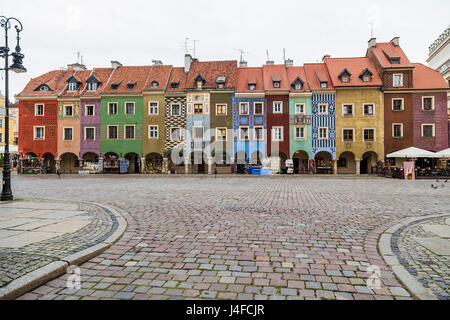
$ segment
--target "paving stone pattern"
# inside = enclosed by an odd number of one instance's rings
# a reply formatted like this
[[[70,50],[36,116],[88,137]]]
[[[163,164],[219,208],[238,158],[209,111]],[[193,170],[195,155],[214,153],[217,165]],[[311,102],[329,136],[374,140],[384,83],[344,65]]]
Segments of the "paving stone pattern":
[[[450,188],[432,189],[427,181],[412,182],[380,178],[257,177],[241,176],[212,177],[208,176],[105,176],[83,177],[65,175],[59,180],[51,176],[33,177],[29,176],[13,177],[14,194],[22,197],[41,196],[94,201],[125,209],[128,228],[120,240],[106,251],[82,265],[81,289],[66,289],[66,274],[24,295],[20,299],[277,299],[341,299],[345,300],[386,299],[413,299],[395,277],[378,253],[378,237],[389,227],[409,217],[449,212]],[[381,288],[371,290],[365,284],[370,275],[366,269],[371,265],[377,265],[381,270]]]

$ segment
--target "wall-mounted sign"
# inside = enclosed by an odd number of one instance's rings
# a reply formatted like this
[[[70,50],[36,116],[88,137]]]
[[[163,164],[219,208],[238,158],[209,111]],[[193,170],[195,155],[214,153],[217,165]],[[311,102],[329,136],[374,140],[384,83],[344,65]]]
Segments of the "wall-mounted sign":
[[[301,115],[297,115],[295,116],[290,116],[290,124],[293,125],[311,125],[311,116]]]

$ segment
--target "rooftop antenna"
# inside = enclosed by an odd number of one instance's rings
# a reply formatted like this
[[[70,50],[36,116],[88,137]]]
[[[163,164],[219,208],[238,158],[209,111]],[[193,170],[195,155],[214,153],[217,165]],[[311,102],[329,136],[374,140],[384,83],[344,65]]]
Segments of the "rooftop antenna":
[[[285,48],[283,48],[283,61],[286,61],[285,56]]]
[[[185,50],[185,53],[188,54],[188,42],[189,38],[187,37],[186,36],[185,41],[183,46]]]
[[[267,61],[269,61],[269,51],[267,48],[266,52],[267,56]]]
[[[195,60],[196,57],[196,42],[200,41],[198,40],[196,40],[192,39],[194,45],[193,46],[193,54]]]
[[[374,36],[374,32],[373,34],[374,28],[374,23],[372,22],[368,24],[372,25],[371,26],[371,40]]]
[[[251,52],[246,52],[242,49],[238,49],[234,48],[234,50],[236,50],[240,52],[240,62],[243,62],[244,61],[243,56],[243,54],[249,53]]]

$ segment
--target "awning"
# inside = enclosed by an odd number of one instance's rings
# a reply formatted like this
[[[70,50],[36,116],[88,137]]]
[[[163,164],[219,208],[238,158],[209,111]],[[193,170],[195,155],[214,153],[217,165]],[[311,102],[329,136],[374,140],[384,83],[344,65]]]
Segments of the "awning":
[[[18,146],[16,145],[10,145],[9,148],[9,152],[12,153],[17,153],[18,151]],[[5,146],[0,146],[0,154],[3,154],[5,151]]]
[[[445,150],[443,150],[441,151],[436,153],[436,156],[437,154],[439,158],[450,158],[450,148],[449,148]]]
[[[386,156],[388,158],[439,158],[439,156],[435,153],[425,150],[413,147],[412,147],[405,149],[391,153]]]

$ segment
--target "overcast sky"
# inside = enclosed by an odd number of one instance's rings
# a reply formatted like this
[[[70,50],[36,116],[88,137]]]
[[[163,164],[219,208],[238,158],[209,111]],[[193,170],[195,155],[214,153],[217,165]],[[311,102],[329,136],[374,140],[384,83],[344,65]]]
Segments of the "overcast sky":
[[[429,45],[450,25],[450,1],[435,0],[385,1],[370,1],[352,0],[348,1],[254,0],[202,0],[190,1],[168,0],[106,0],[51,1],[3,0],[0,9],[0,15],[17,17],[24,25],[21,42],[22,51],[25,55],[24,64],[28,71],[25,75],[11,73],[10,80],[11,95],[19,93],[30,79],[51,70],[66,66],[77,61],[77,51],[81,52],[86,67],[110,67],[110,60],[117,60],[126,65],[148,65],[155,59],[177,66],[183,66],[185,50],[183,46],[186,38],[198,40],[196,44],[196,56],[201,60],[239,60],[237,48],[249,52],[244,55],[250,66],[259,66],[267,60],[267,49],[270,59],[278,63],[283,62],[283,48],[286,48],[286,58],[293,58],[296,65],[320,61],[324,54],[329,54],[333,57],[346,57],[365,56],[373,22],[374,36],[380,41],[386,42],[399,35],[401,46],[412,61],[426,63]],[[10,47],[15,48],[15,31],[11,30]],[[0,31],[0,46],[3,46],[4,32]],[[192,53],[193,41],[189,40],[189,52]],[[0,89],[4,94],[4,84],[2,80]]]

